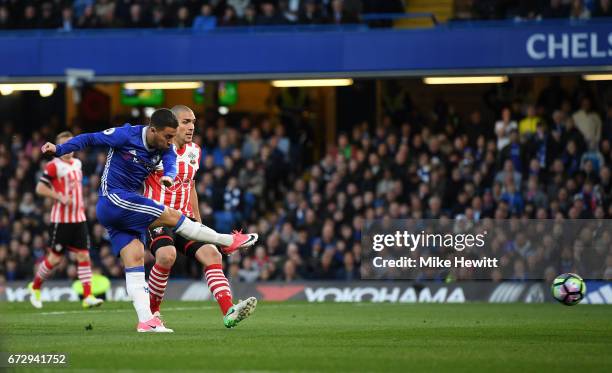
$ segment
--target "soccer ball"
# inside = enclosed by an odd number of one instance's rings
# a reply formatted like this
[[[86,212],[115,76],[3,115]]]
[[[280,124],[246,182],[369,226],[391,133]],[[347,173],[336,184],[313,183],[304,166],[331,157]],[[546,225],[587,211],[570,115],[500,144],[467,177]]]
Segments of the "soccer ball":
[[[586,285],[583,279],[575,273],[565,273],[555,278],[551,288],[553,297],[562,304],[570,306],[578,304],[583,299],[586,292]]]

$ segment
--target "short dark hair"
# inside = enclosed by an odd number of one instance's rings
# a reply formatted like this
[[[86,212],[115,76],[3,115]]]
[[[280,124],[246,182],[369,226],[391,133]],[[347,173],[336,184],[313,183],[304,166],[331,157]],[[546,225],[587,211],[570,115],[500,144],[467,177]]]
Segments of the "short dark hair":
[[[150,121],[150,125],[156,129],[161,130],[167,127],[176,128],[178,127],[178,121],[176,117],[170,109],[162,108],[155,111],[152,115]]]

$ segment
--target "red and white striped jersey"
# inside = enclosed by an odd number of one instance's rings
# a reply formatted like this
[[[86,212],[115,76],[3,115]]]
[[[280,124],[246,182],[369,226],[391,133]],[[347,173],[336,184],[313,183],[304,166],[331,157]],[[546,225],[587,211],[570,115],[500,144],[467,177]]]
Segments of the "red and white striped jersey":
[[[175,209],[181,212],[188,217],[193,218],[194,216],[190,200],[192,187],[194,184],[195,175],[199,168],[201,156],[201,150],[199,146],[193,142],[184,145],[182,148],[177,150],[177,175],[172,186],[166,187],[160,183],[160,179],[163,175],[163,165],[145,179],[143,195],[164,205]]]
[[[53,204],[50,218],[50,222],[55,223],[77,223],[86,221],[85,208],[84,204],[82,182],[83,178],[81,161],[75,157],[69,162],[59,158],[55,158],[45,165],[44,172],[40,180],[52,188],[57,193],[70,197],[71,203],[65,205],[57,201]]]

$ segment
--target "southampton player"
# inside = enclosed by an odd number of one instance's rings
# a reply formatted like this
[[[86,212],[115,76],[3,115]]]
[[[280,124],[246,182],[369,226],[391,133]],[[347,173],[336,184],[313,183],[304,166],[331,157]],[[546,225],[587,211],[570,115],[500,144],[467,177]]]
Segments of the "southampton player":
[[[155,170],[161,160],[165,165],[164,174],[159,181],[167,187],[171,186],[176,175],[176,153],[172,142],[177,132],[178,122],[173,113],[167,109],[159,109],[153,113],[148,126],[126,124],[122,127],[112,128],[102,132],[79,135],[59,146],[48,142],[41,148],[44,153],[60,156],[92,146],[109,147],[106,164],[102,175],[98,202],[96,208],[97,218],[110,234],[112,251],[121,257],[126,272],[126,289],[131,298],[139,320],[137,332],[171,332],[158,317],[153,316],[150,309],[148,290],[144,270],[144,248],[143,244],[148,229],[163,226],[173,228],[174,232],[188,239],[213,243],[222,247],[231,252],[238,248],[252,246],[257,240],[257,234],[220,234],[210,228],[186,218],[178,211],[164,206],[138,193],[146,177]]]
[[[82,193],[82,177],[81,161],[73,157],[73,153],[68,153],[47,163],[42,176],[36,187],[36,194],[54,200],[50,216],[50,238],[48,252],[44,260],[39,266],[33,282],[28,286],[30,293],[30,301],[35,308],[43,308],[40,293],[41,285],[50,275],[55,267],[60,261],[63,253],[68,250],[74,253],[78,264],[78,277],[83,287],[83,307],[88,308],[101,305],[104,301],[93,296],[91,290],[91,280],[92,276],[89,253],[90,244]],[[56,138],[57,143],[62,144],[73,137],[71,133],[66,131],[59,134]]]
[[[224,316],[224,325],[229,328],[236,326],[239,322],[248,317],[255,309],[257,300],[253,297],[234,305],[232,299],[232,294],[228,281],[223,272],[221,252],[213,245],[188,240],[174,234],[171,229],[160,227],[150,230],[150,250],[155,256],[156,262],[149,276],[149,291],[151,310],[154,315],[159,315],[159,310],[165,291],[170,271],[176,259],[176,248],[185,255],[200,262],[204,267],[205,279],[212,294],[218,303]],[[188,218],[201,223],[198,198],[195,188],[194,177],[199,167],[201,156],[201,150],[199,146],[192,142],[195,124],[195,116],[192,110],[185,106],[179,105],[171,109],[177,118],[179,124],[174,142],[177,150],[177,176],[172,186],[168,188],[161,184],[160,179],[163,174],[162,167],[157,172],[150,175],[145,181],[144,196],[181,212]],[[232,253],[224,250],[225,255]]]

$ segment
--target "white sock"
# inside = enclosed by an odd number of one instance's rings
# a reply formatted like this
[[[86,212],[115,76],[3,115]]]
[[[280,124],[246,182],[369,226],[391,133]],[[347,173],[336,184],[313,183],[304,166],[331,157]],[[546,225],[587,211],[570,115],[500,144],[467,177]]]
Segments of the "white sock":
[[[145,280],[144,265],[140,267],[136,267],[126,268],[126,287],[128,295],[132,298],[134,307],[138,315],[139,322],[144,322],[150,320],[153,316],[150,309],[150,303],[147,283]]]
[[[226,234],[220,234],[208,227],[197,222],[195,222],[187,218],[182,218],[183,221],[179,223],[175,229],[176,233],[188,239],[199,242],[211,243],[223,246],[230,246],[233,241],[232,235]]]

